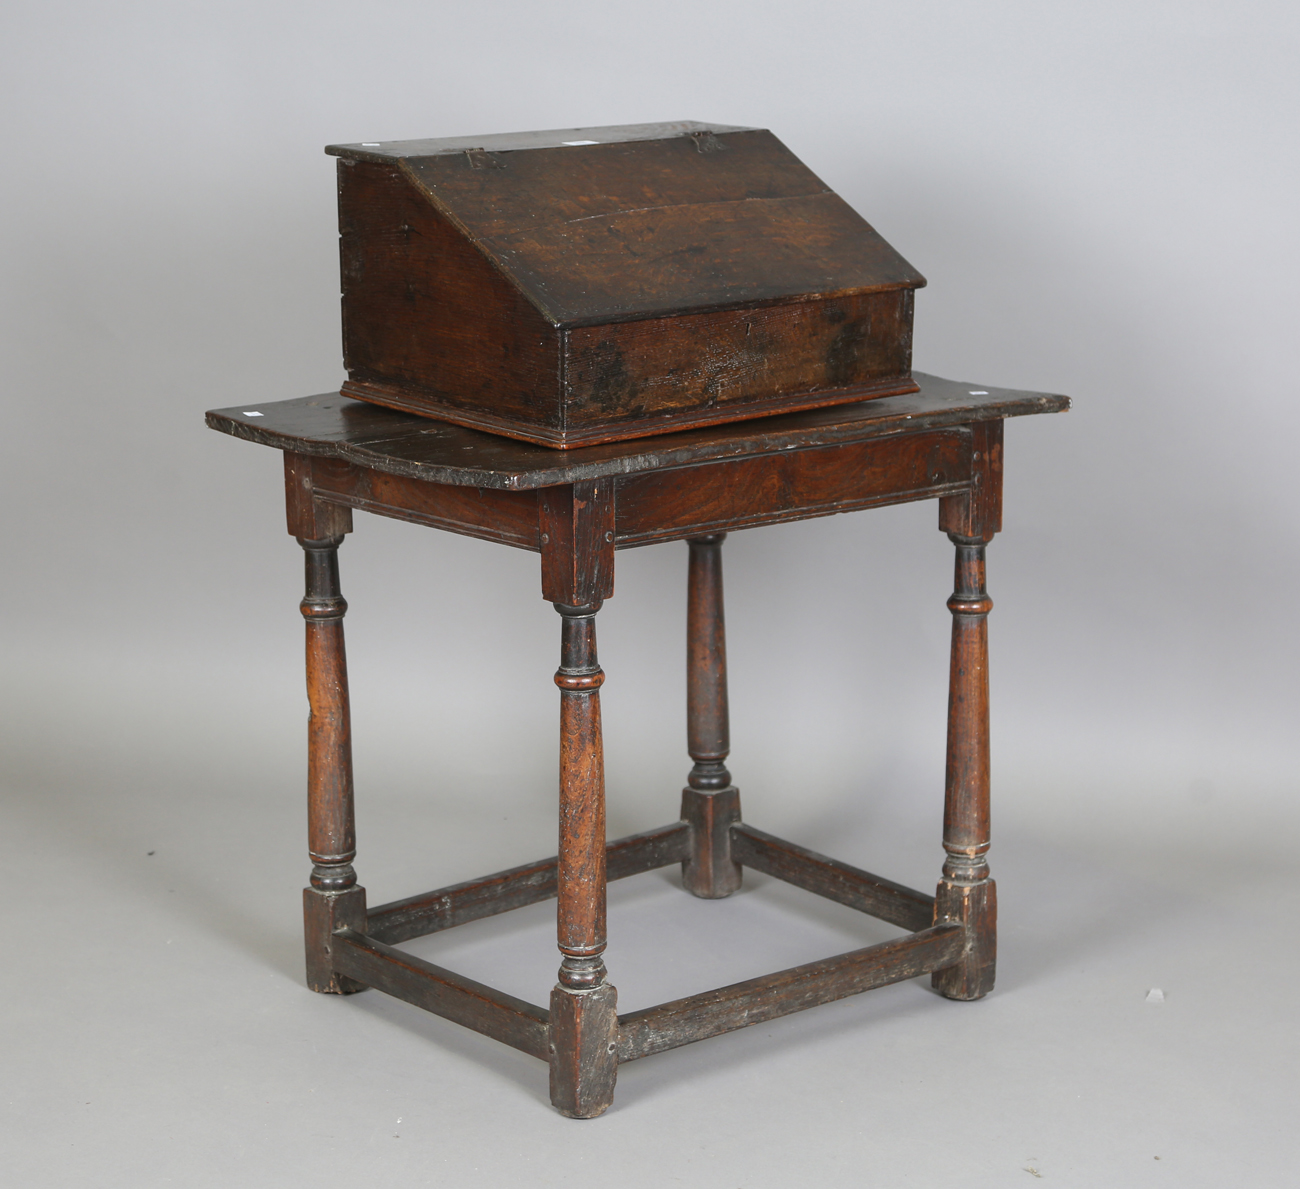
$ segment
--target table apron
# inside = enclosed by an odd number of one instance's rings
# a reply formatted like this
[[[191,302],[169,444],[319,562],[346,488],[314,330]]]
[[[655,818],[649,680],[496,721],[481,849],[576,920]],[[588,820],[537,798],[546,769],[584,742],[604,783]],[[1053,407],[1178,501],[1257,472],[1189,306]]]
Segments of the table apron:
[[[956,495],[971,490],[977,468],[971,428],[960,426],[884,437],[851,444],[835,444],[706,463],[619,478],[616,482],[615,545],[624,548],[872,507]],[[450,485],[382,472],[336,458],[311,457],[312,494],[316,499],[537,552],[541,548],[537,493]]]
[[[973,435],[964,426],[718,462],[693,467],[626,477],[619,482],[616,505],[616,542],[624,547],[885,505],[958,494],[970,488],[973,480]]]
[[[385,516],[534,551],[540,551],[537,492],[521,492],[443,484],[370,469],[340,459],[316,457],[312,461],[313,486],[315,497]]]

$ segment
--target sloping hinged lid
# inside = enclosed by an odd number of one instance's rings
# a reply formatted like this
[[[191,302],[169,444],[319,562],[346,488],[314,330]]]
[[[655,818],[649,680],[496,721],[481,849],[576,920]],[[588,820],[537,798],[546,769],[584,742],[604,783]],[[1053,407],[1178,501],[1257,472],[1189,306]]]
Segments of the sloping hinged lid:
[[[926,280],[872,228],[767,130],[682,122],[443,139],[327,146],[326,152],[343,158],[396,165],[438,210],[470,238],[555,326],[580,326],[710,309],[921,287]]]

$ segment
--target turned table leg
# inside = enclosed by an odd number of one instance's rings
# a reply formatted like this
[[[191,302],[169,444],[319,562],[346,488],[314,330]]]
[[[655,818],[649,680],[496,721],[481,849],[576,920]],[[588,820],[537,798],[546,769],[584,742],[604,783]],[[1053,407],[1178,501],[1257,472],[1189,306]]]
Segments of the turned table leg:
[[[563,619],[561,664],[554,678],[561,691],[560,804],[557,939],[562,961],[550,1004],[551,1101],[562,1114],[585,1119],[601,1114],[612,1102],[617,1069],[617,993],[607,981],[602,955],[606,947],[606,818],[599,689],[605,677],[596,660],[595,616],[600,604],[578,607],[555,604]]]
[[[989,699],[987,617],[993,605],[985,589],[985,540],[949,533],[956,548],[955,591],[947,604],[953,616],[950,673],[944,826],[945,864],[936,895],[935,922],[954,921],[966,926],[968,946],[960,963],[932,974],[933,988],[953,999],[977,999],[988,993],[994,985],[996,950],[996,888],[986,858],[990,843]]]
[[[331,946],[334,931],[345,928],[364,931],[366,919],[365,890],[357,884],[352,861],[355,856],[355,837],[349,703],[343,625],[347,605],[339,589],[338,550],[342,535],[318,540],[297,538],[305,553],[306,593],[300,608],[306,620],[306,670],[309,705],[308,810],[309,851],[313,864],[309,887],[303,890],[307,985],[314,991],[345,994],[365,989],[363,984],[333,972]]]
[[[739,790],[733,786],[725,762],[730,750],[721,546],[726,534],[690,539],[687,634],[687,721],[688,751],[694,763],[683,791],[681,817],[691,828],[690,856],[682,863],[684,887],[700,898],[724,898],[741,886],[742,867],[732,859],[730,825],[740,820]]]

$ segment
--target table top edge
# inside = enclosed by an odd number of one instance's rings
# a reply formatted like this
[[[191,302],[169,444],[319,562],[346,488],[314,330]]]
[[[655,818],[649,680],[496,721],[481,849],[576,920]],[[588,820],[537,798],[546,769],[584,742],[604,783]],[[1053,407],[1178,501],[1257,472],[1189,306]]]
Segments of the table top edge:
[[[560,451],[354,401],[337,392],[276,402],[207,411],[207,427],[241,439],[287,451],[343,459],[379,471],[448,485],[519,491],[718,462],[739,457],[815,448],[990,420],[1067,411],[1073,402],[1064,395],[1011,389],[983,388],[914,372],[922,387],[920,392],[799,413],[749,419],[720,426]],[[347,415],[370,421],[370,427],[348,427]],[[952,401],[956,389],[966,389],[961,400]],[[471,457],[452,460],[452,453]]]

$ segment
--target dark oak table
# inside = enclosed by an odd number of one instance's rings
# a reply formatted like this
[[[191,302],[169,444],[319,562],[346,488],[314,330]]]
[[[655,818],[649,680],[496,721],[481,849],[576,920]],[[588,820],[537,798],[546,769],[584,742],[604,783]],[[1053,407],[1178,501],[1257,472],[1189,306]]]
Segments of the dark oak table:
[[[372,986],[548,1061],[552,1102],[565,1115],[593,1118],[610,1105],[618,1064],[927,972],[945,997],[973,1000],[989,992],[994,980],[996,903],[989,867],[989,762],[985,546],[1000,528],[1003,419],[1066,410],[1067,397],[967,385],[918,374],[919,393],[613,444],[558,451],[330,395],[209,412],[209,427],[284,451],[288,528],[305,550],[309,748],[309,853],[314,865],[304,901],[308,985],[316,991],[346,994]],[[771,836],[743,822],[730,773],[720,546],[726,531],[929,498],[939,500],[939,525],[956,547],[943,847],[947,856],[933,897]],[[349,709],[337,552],[356,508],[540,553],[542,594],[561,614],[559,856],[369,909],[356,875]],[[745,865],[908,930],[894,940],[621,1016],[605,969],[607,881],[681,862],[685,889],[707,899],[737,891]],[[687,749],[693,761],[678,822],[607,843],[595,617],[612,590],[615,550],[666,540],[689,541]],[[406,954],[399,942],[557,896],[557,933],[562,962],[548,1011]]]

